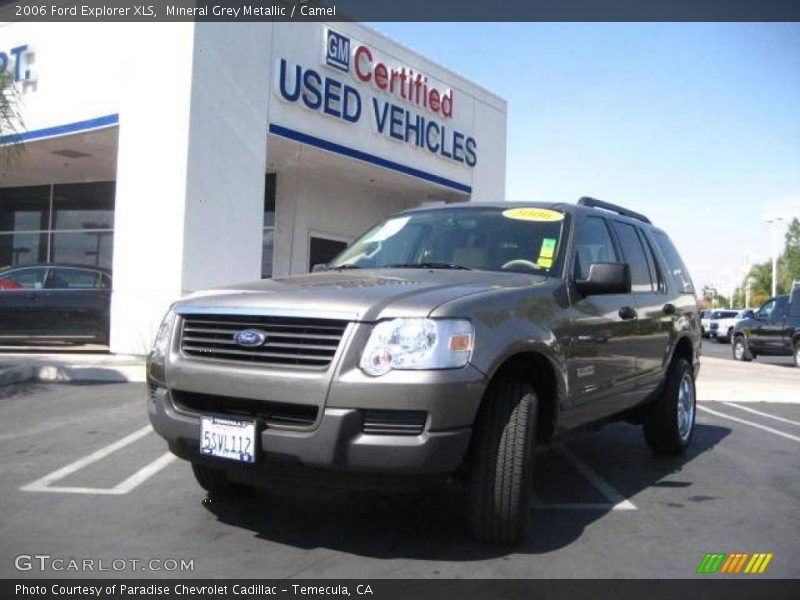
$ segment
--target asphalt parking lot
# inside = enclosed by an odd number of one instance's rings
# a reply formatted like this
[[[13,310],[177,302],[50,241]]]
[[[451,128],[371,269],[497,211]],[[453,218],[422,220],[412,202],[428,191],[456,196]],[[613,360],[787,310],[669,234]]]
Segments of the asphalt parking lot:
[[[729,577],[694,574],[706,552],[766,552],[774,555],[762,577],[800,577],[800,370],[759,363],[746,364],[710,359],[703,364],[701,397],[694,443],[686,457],[658,459],[646,451],[639,428],[621,423],[576,436],[539,454],[535,478],[536,501],[530,540],[512,549],[478,545],[463,531],[457,495],[324,494],[300,490],[295,494],[261,492],[238,499],[208,500],[195,483],[188,465],[167,454],[164,442],[148,429],[143,384],[83,384],[29,383],[0,387],[0,510],[0,577],[88,576],[309,578],[314,577],[384,578],[441,577],[533,578],[654,577]],[[18,555],[42,555],[65,559],[124,560],[124,570],[91,573],[42,569],[35,562],[29,571],[17,571],[14,560]],[[732,402],[723,390],[733,368],[745,383],[749,400]],[[193,571],[171,571],[171,561],[193,561]],[[760,390],[778,385],[784,394],[777,403]],[[152,568],[142,565],[152,558],[163,561]]]

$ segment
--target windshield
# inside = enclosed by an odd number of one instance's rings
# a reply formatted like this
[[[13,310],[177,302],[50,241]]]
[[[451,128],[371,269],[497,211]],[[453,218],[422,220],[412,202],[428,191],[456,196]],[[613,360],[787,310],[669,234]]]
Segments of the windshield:
[[[523,207],[505,209],[498,207],[476,207],[422,211],[392,217],[374,227],[328,264],[332,268],[426,268],[473,269],[544,274],[549,275],[555,268],[560,256],[564,217],[563,213],[547,209]]]

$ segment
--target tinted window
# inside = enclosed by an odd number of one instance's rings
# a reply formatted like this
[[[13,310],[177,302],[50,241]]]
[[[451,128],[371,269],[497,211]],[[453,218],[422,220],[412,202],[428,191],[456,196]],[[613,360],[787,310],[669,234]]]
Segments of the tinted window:
[[[28,269],[21,269],[0,275],[0,289],[40,289],[43,287],[45,272],[45,268],[32,268]]]
[[[575,279],[588,279],[589,271],[591,263],[618,262],[612,241],[604,219],[597,217],[588,217],[581,222],[577,230],[575,247],[576,255],[574,271]]]
[[[694,287],[688,271],[677,250],[667,235],[659,231],[654,231],[653,236],[659,248],[663,254],[670,272],[673,281],[681,293],[694,293]]]
[[[72,269],[52,268],[49,273],[47,287],[50,289],[72,289],[76,290],[87,289],[103,289],[104,283],[98,272],[79,269]]]
[[[613,227],[619,238],[624,256],[631,269],[632,287],[632,292],[649,292],[653,290],[653,284],[651,279],[650,270],[643,245],[634,227],[631,225],[615,221],[613,221]]]

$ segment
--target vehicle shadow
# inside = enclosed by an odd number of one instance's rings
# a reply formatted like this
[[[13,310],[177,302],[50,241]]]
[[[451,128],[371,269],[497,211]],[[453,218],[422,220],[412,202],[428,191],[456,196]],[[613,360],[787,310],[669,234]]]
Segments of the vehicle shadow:
[[[293,493],[260,491],[251,495],[232,499],[207,498],[202,505],[221,522],[251,531],[259,538],[303,549],[324,548],[372,558],[399,558],[468,561],[490,559],[513,553],[546,553],[568,545],[577,539],[588,525],[602,518],[611,510],[611,506],[593,510],[574,510],[540,506],[533,509],[530,534],[527,540],[513,547],[494,546],[476,542],[466,531],[462,496],[454,493],[389,495],[372,493]],[[677,510],[689,503],[707,501],[708,497],[691,495],[692,477],[674,480],[695,457],[710,450],[730,433],[730,428],[697,424],[691,449],[682,457],[656,458],[645,447],[639,427],[616,424],[591,434],[581,434],[566,441],[571,453],[586,463],[625,497],[630,499],[647,488],[657,487],[678,488],[675,502],[666,502],[667,509]],[[581,498],[558,499],[562,467],[557,464],[557,452],[546,450],[537,456],[534,492],[537,497],[567,503],[588,501]],[[665,510],[664,506],[646,506],[638,510]]]

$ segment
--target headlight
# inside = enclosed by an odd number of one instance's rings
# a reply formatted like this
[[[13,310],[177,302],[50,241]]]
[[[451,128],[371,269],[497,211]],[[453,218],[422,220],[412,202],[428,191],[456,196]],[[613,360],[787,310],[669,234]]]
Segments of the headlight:
[[[364,349],[359,367],[366,373],[375,376],[382,375],[393,369],[446,369],[464,367],[470,359],[474,340],[474,332],[472,324],[468,320],[452,319],[399,318],[378,323],[374,328]]]
[[[153,343],[150,355],[151,360],[156,360],[163,359],[167,353],[176,316],[176,314],[171,307],[162,320]]]

